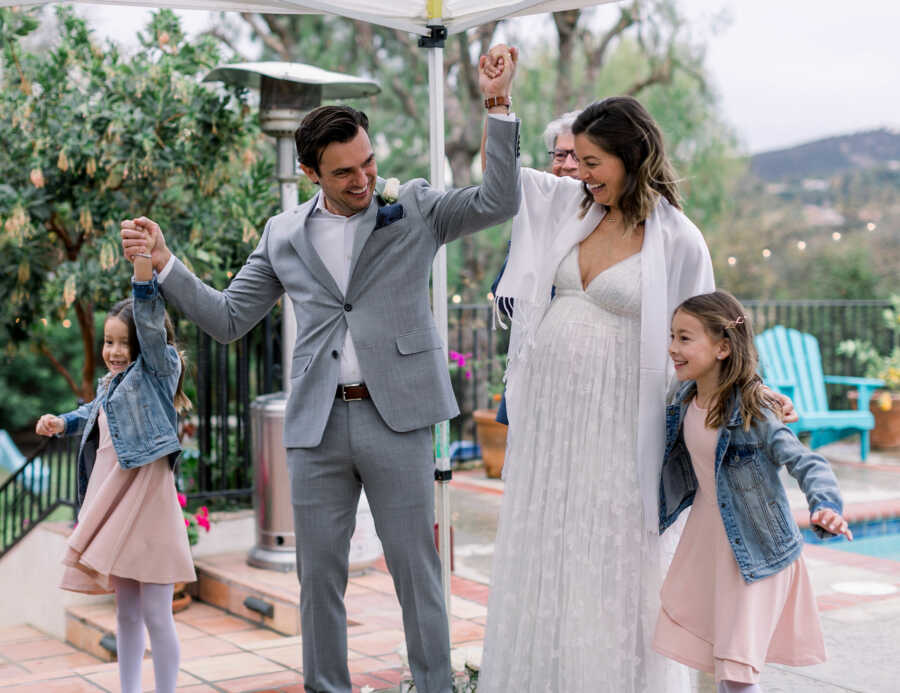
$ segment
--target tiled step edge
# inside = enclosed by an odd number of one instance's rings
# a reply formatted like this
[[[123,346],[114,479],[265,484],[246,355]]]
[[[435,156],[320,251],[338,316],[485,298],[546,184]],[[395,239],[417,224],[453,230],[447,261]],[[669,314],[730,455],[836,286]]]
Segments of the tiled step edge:
[[[297,601],[289,601],[236,581],[198,560],[195,565],[198,580],[193,587],[194,592],[199,600],[222,609],[234,615],[287,636],[300,635],[299,610]],[[244,602],[249,596],[272,606],[272,616],[265,616],[246,607]]]
[[[66,641],[73,646],[86,652],[106,662],[116,662],[116,655],[100,644],[104,637],[109,636],[114,637],[114,633],[106,629],[71,610],[66,611]]]

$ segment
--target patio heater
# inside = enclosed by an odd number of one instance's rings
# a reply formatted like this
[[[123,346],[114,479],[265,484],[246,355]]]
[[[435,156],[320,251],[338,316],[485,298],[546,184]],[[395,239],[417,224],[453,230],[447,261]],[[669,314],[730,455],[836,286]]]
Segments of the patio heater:
[[[221,65],[205,76],[204,82],[220,81],[230,85],[256,89],[260,92],[259,118],[262,131],[276,139],[276,177],[279,183],[281,207],[284,212],[297,205],[297,171],[294,132],[306,114],[326,100],[364,97],[378,93],[381,87],[373,80],[327,71],[311,65],[280,62],[258,62]],[[283,391],[261,396],[251,404],[251,426],[253,446],[254,484],[253,501],[256,523],[256,542],[246,561],[252,566],[286,572],[294,570],[296,565],[296,548],[286,463],[286,451],[282,442],[286,402],[290,390],[291,362],[296,333],[296,319],[285,296],[282,302],[282,359]],[[367,549],[377,538],[368,512],[368,506],[363,496],[358,513],[357,526],[362,535],[357,545],[351,547],[351,566],[365,562]]]

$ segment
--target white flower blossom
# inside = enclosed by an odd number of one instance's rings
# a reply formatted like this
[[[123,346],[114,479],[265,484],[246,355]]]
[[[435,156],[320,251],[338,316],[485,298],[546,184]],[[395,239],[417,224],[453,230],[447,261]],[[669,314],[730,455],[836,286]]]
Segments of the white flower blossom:
[[[400,182],[397,178],[390,178],[386,180],[381,196],[386,202],[391,203],[395,202],[398,199]]]

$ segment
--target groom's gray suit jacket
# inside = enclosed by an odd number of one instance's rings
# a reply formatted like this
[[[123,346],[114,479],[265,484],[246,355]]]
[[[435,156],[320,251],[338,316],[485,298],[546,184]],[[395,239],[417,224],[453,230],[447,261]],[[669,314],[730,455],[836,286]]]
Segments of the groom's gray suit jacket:
[[[518,161],[518,122],[489,118],[483,185],[438,192],[420,178],[402,185],[396,203],[387,206],[376,196],[367,210],[355,238],[348,289],[344,296],[310,241],[305,222],[318,197],[268,220],[259,244],[225,291],[216,291],[199,280],[178,259],[161,286],[165,299],[218,341],[227,343],[243,336],[267,314],[283,292],[289,296],[297,319],[297,335],[291,367],[291,391],[287,407],[284,434],[285,447],[314,447],[320,443],[334,400],[339,374],[339,353],[349,328],[363,376],[379,414],[392,430],[405,433],[458,415],[446,361],[429,302],[429,280],[432,261],[440,245],[511,218],[519,209],[521,193]]]

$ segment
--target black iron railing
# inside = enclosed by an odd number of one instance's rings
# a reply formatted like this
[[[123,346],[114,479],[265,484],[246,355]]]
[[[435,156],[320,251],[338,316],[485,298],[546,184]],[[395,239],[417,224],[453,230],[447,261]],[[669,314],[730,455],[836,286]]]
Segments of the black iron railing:
[[[220,345],[185,321],[178,326],[181,343],[188,347],[189,380],[193,382],[194,411],[182,419],[182,427],[196,439],[187,446],[179,473],[182,487],[190,499],[248,502],[252,492],[250,405],[257,396],[281,389],[280,321],[271,315],[243,338],[230,345]],[[813,334],[819,339],[825,373],[841,375],[862,375],[856,362],[836,352],[842,340],[858,338],[871,341],[879,350],[888,351],[899,337],[883,323],[882,313],[890,304],[886,301],[744,301],[757,333],[778,323]],[[487,305],[450,305],[449,310],[449,349],[470,355],[465,369],[452,369],[452,380],[462,414],[451,422],[451,439],[478,442],[471,416],[475,409],[497,406],[493,395],[501,390],[508,331],[492,329],[491,307]],[[33,526],[61,506],[74,508],[76,439],[52,440],[38,453],[40,464],[31,460],[0,486],[0,550],[7,551]],[[832,407],[848,408],[843,390],[829,390]]]
[[[76,481],[75,454],[77,450],[77,439],[52,438],[45,441],[34,455],[0,485],[0,559],[34,528],[60,507],[71,508],[72,512],[67,518],[75,516]]]
[[[182,427],[189,435],[180,471],[181,488],[191,500],[224,499],[247,502],[252,494],[252,478],[250,405],[255,398],[281,388],[280,345],[280,325],[270,314],[244,337],[228,345],[219,344],[192,325],[183,322],[183,340],[193,344],[189,370],[196,384],[195,411],[183,419]]]

